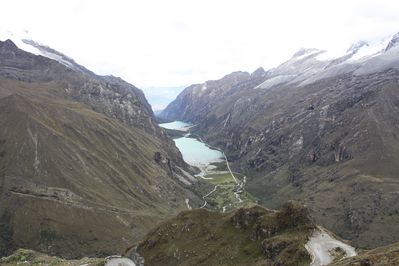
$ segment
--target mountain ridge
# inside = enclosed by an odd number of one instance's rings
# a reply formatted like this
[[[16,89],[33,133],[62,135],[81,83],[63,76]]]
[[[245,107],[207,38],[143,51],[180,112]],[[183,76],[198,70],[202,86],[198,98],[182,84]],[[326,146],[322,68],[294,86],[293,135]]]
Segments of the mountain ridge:
[[[232,84],[219,79],[220,87],[200,92],[205,83],[188,87],[160,115],[165,120],[180,120],[196,124],[195,133],[207,142],[224,150],[232,162],[233,169],[248,176],[247,189],[266,206],[276,208],[288,200],[298,200],[308,205],[317,222],[330,230],[362,247],[370,248],[399,241],[399,235],[394,234],[397,209],[394,204],[398,199],[395,192],[398,187],[396,162],[398,155],[399,144],[396,137],[398,108],[397,91],[399,76],[399,50],[394,48],[352,61],[348,56],[322,61],[317,60],[320,54],[317,50],[304,51],[277,67],[266,71],[266,75],[261,79],[240,80]]]
[[[74,70],[46,57],[34,55],[19,49],[10,41],[0,42],[0,196],[0,255],[8,254],[18,247],[30,248],[50,254],[71,258],[82,256],[102,256],[118,253],[131,243],[137,241],[158,222],[187,207],[186,200],[193,206],[200,205],[202,201],[196,189],[199,183],[179,181],[196,171],[182,160],[182,156],[164,130],[158,127],[150,107],[139,89],[116,77],[103,77]]]

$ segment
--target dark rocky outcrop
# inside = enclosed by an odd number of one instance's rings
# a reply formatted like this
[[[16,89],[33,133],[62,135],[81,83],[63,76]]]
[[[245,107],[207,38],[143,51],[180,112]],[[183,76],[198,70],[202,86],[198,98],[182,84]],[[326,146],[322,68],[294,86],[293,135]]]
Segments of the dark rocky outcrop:
[[[336,261],[329,265],[334,266],[376,266],[395,265],[399,265],[399,242],[391,245],[387,246],[380,247],[372,250],[362,252],[357,256]]]

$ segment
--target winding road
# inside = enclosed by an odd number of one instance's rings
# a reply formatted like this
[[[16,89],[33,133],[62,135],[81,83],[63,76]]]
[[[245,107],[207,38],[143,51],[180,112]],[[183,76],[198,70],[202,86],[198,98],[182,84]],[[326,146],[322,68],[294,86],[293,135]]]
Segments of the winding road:
[[[237,177],[236,177],[231,169],[226,155],[223,150],[222,150],[217,147],[212,146],[203,141],[200,136],[196,135],[195,135],[197,139],[198,140],[210,148],[218,151],[221,152],[225,160],[228,171],[236,184],[234,185],[215,185],[215,187],[208,193],[202,197],[204,201],[204,204],[199,208],[204,208],[206,207],[208,203],[206,199],[208,197],[214,193],[216,192],[219,187],[235,187],[234,195],[238,202],[238,203],[242,203],[243,201],[240,195],[244,190],[244,188],[246,181],[246,176],[243,177],[243,181],[239,181]],[[174,130],[179,130],[185,133],[184,137],[188,137],[192,134],[190,130],[191,128],[197,126],[195,125],[191,125],[191,126],[183,128],[177,129]],[[205,173],[204,169],[201,168],[201,173],[195,175],[205,180],[214,179],[205,177]],[[186,198],[186,204],[188,209],[192,209],[191,208]],[[227,209],[227,205],[222,207],[223,212]]]
[[[232,171],[229,164],[227,157],[224,152],[224,151],[216,147],[210,145],[205,142],[199,137],[197,139],[201,142],[208,146],[210,148],[220,151],[223,155],[229,172],[233,179],[236,184],[235,186],[236,188],[236,192],[234,192],[236,199],[237,197],[238,203],[242,203],[243,201],[240,196],[244,188],[244,187],[246,180],[246,176],[243,177],[243,181],[241,182],[240,183]],[[205,202],[204,203],[200,208],[204,208],[208,204],[205,198],[216,192],[217,188],[220,187],[229,187],[234,185],[215,185],[214,189],[204,196],[201,198],[203,198]],[[208,179],[202,176],[201,177],[201,178],[206,179]],[[227,209],[225,207],[224,205],[223,210]]]
[[[212,190],[207,194],[202,197],[204,201],[204,204],[199,208],[203,208],[207,206],[206,205],[209,203],[204,199],[209,196],[215,192],[216,192],[217,188],[220,187],[234,187],[234,185],[215,185],[214,189]],[[240,198],[241,202],[243,201]]]

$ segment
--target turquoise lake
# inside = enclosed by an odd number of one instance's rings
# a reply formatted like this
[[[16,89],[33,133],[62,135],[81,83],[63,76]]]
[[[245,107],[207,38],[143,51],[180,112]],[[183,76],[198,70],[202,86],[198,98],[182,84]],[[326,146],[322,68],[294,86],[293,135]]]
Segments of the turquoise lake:
[[[193,125],[185,122],[179,121],[173,121],[175,122],[165,123],[159,124],[159,126],[168,129],[176,130],[187,131],[188,126],[189,127]]]
[[[220,151],[212,149],[207,146],[203,143],[196,139],[187,137],[180,138],[174,139],[176,145],[182,154],[185,161],[190,164],[198,166],[201,165],[207,165],[212,162],[220,161],[223,155]]]
[[[184,160],[188,163],[192,165],[199,166],[205,166],[212,162],[222,161],[223,155],[220,151],[209,148],[207,145],[194,138],[186,137],[182,137],[174,139],[176,145],[182,154]],[[187,123],[179,121],[175,121],[170,123],[159,124],[159,126],[169,129],[179,130],[186,131],[185,129],[192,125]]]

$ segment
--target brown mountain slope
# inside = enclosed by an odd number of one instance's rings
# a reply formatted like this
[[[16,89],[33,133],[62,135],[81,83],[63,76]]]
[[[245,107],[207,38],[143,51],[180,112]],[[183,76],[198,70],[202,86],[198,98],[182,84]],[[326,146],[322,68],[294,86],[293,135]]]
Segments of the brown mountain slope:
[[[397,243],[391,245],[377,248],[373,250],[367,251],[357,256],[351,258],[347,258],[337,262],[331,264],[331,266],[367,266],[371,265],[376,266],[392,266],[399,265],[399,244]]]
[[[173,142],[153,121],[152,112],[141,99],[140,91],[129,84],[111,77],[96,77],[74,71],[52,60],[21,51],[9,42],[0,43],[0,110],[0,254],[5,254],[20,246],[66,257],[105,255],[119,253],[129,244],[138,240],[159,221],[187,207],[186,199],[193,206],[201,205],[202,201],[195,193],[196,180],[189,174],[190,168],[185,164]]]
[[[0,42],[0,76],[9,79],[27,82],[52,82],[57,87],[52,93],[56,92],[58,96],[78,102],[84,103],[97,112],[102,113],[109,117],[117,119],[128,126],[142,129],[156,138],[161,140],[165,150],[169,150],[169,157],[181,166],[187,167],[172,140],[168,138],[164,130],[157,126],[150,106],[145,98],[143,92],[134,86],[119,78],[111,76],[100,76],[73,62],[73,69],[53,60],[42,56],[37,56],[19,49],[15,45],[12,41],[8,40],[4,42]]]
[[[27,91],[34,91],[37,96],[43,90],[55,88],[50,84],[39,84],[4,81],[0,83],[0,91],[9,85],[15,93],[0,99],[0,138],[1,162],[3,166],[1,185],[2,204],[0,208],[3,224],[7,224],[8,232],[12,236],[8,245],[34,248],[66,256],[113,252],[124,247],[131,241],[138,240],[153,224],[154,219],[159,219],[176,210],[186,208],[185,198],[189,198],[195,203],[197,197],[179,183],[167,164],[155,161],[154,154],[159,151],[165,158],[161,143],[141,130],[127,127],[116,120],[95,112],[81,104],[61,99],[54,99],[43,96],[37,97],[23,95]]]

